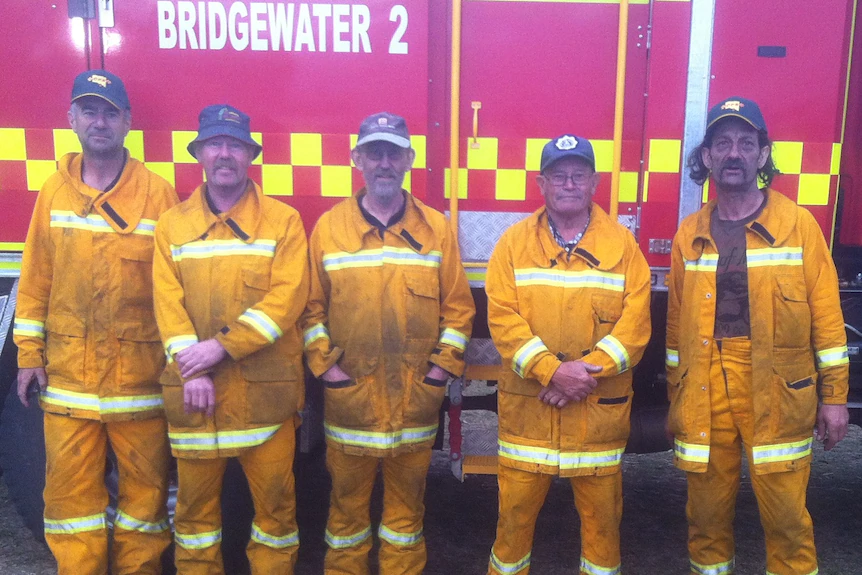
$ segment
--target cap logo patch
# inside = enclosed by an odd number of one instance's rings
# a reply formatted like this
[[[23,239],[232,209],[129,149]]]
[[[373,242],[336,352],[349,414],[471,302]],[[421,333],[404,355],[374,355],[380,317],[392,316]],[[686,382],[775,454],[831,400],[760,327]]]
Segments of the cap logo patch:
[[[99,85],[103,88],[107,88],[105,87],[112,82],[108,78],[102,75],[94,74],[88,77],[88,81]]]
[[[728,101],[723,104],[720,109],[723,110],[731,110],[739,112],[742,107],[744,107],[744,103],[734,100],[732,101]]]
[[[578,142],[576,138],[572,136],[564,136],[557,139],[555,143],[556,148],[560,150],[570,150],[576,148]]]
[[[239,114],[227,108],[221,108],[218,113],[218,119],[221,121],[225,121],[232,122],[240,124],[241,120]]]

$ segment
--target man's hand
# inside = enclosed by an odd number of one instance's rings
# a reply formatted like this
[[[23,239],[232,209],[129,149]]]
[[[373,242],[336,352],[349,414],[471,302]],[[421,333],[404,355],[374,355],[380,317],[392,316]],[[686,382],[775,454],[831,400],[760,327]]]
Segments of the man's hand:
[[[17,394],[22,404],[26,407],[30,406],[27,395],[31,385],[35,381],[40,392],[45,390],[48,384],[47,375],[44,367],[38,367],[36,368],[19,368],[17,375]]]
[[[846,404],[840,405],[834,405],[820,404],[817,416],[817,425],[815,431],[815,438],[819,441],[824,442],[824,450],[829,451],[844,438],[847,432],[849,417],[849,412]]]
[[[328,382],[337,382],[344,381],[352,379],[347,373],[343,371],[337,363],[336,363],[320,376],[320,380],[321,379]]]
[[[182,350],[176,354],[176,360],[183,378],[187,378],[210,369],[227,357],[227,353],[221,343],[214,339],[209,339]]]
[[[547,404],[562,408],[570,401],[582,401],[597,387],[597,380],[590,374],[599,373],[603,367],[577,360],[579,361],[563,362],[552,377],[548,386],[540,391],[538,396],[540,400]]]
[[[439,381],[447,381],[450,375],[447,371],[440,367],[436,365],[432,364],[431,368],[428,371],[425,376],[427,378]]]
[[[187,414],[198,412],[203,412],[209,417],[214,416],[215,404],[215,388],[212,379],[208,375],[204,375],[197,378],[185,382],[183,386],[184,398],[184,409]]]

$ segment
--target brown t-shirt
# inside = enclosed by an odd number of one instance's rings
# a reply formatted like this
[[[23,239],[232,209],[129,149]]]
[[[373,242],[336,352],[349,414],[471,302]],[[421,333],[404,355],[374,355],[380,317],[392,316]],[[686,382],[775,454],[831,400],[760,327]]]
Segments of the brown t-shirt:
[[[716,277],[716,304],[714,328],[714,339],[736,337],[750,337],[750,323],[746,247],[746,225],[757,218],[762,211],[765,204],[765,198],[757,212],[741,220],[723,220],[719,218],[717,208],[711,215],[710,230],[719,255]]]

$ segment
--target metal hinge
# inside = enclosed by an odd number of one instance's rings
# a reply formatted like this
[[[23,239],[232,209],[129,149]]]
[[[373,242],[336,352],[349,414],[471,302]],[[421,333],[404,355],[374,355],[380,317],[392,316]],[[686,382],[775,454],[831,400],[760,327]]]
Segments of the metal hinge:
[[[670,254],[672,246],[672,239],[649,239],[649,253],[654,254]]]

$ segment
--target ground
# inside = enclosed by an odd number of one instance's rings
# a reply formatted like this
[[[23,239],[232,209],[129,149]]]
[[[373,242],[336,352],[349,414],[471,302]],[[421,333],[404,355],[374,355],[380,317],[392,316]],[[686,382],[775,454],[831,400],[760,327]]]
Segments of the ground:
[[[687,574],[684,474],[671,466],[671,454],[665,453],[624,456],[624,514],[622,527],[623,571],[626,575]],[[488,553],[493,540],[497,506],[495,477],[470,476],[462,484],[451,475],[446,452],[437,452],[428,479],[426,529],[429,560],[426,573],[437,575],[481,574],[486,569]],[[852,425],[849,436],[829,454],[817,447],[809,490],[809,507],[814,520],[821,575],[862,575],[862,545],[858,544],[862,529],[862,430]],[[574,574],[579,557],[578,522],[567,483],[560,481],[554,483],[538,523],[531,572],[542,575]],[[328,487],[321,456],[301,458],[297,466],[299,515],[302,538],[298,575],[318,574],[322,571],[323,537]],[[6,489],[0,485],[0,573],[7,575],[44,575],[57,573],[46,547],[35,540],[23,526],[8,501]],[[749,480],[743,478],[737,515],[737,575],[764,574],[765,565],[762,533]]]

